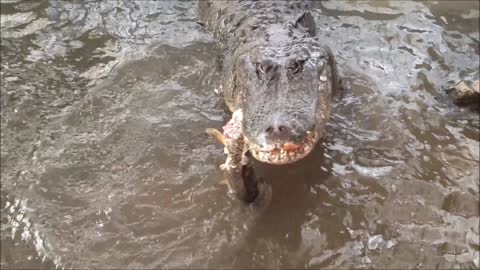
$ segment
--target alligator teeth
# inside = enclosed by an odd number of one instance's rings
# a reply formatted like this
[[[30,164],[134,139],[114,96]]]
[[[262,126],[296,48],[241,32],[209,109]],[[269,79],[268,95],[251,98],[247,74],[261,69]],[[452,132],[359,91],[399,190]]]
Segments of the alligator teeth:
[[[277,142],[272,144],[267,144],[259,145],[251,143],[248,144],[252,154],[260,161],[266,162],[274,164],[281,164],[290,163],[302,158],[306,156],[310,152],[311,152],[315,143],[315,138],[318,134],[314,131],[306,131],[306,136],[301,144],[285,143],[285,144]]]
[[[276,148],[275,147],[274,145],[265,145],[260,149],[263,151],[271,151]]]

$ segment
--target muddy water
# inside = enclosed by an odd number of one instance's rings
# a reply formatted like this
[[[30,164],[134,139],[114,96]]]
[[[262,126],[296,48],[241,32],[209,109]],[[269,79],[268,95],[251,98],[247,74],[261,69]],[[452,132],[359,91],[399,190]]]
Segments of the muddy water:
[[[475,111],[454,107],[444,90],[460,79],[471,81],[479,78],[479,5],[477,1],[424,3],[400,1],[378,2],[316,2],[313,7],[321,40],[333,50],[346,86],[343,96],[335,101],[334,112],[325,137],[310,156],[296,164],[281,167],[256,164],[258,171],[273,188],[273,204],[261,215],[228,197],[225,186],[218,184],[222,174],[218,166],[224,159],[223,150],[202,134],[206,127],[221,127],[228,117],[221,99],[212,92],[219,82],[221,54],[218,44],[196,22],[196,3],[184,1],[76,1],[69,3],[50,1],[1,1],[1,268],[61,267],[66,268],[205,268],[228,267],[283,268],[479,268],[479,116]]]

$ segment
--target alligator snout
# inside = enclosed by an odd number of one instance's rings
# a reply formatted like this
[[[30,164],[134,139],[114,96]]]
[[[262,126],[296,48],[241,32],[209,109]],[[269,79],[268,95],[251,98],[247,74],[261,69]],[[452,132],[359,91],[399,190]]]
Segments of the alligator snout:
[[[274,164],[283,164],[295,162],[308,154],[313,148],[317,139],[316,136],[313,125],[307,125],[296,118],[278,117],[274,117],[264,123],[262,131],[251,137],[248,141],[249,148],[252,154],[257,160]]]
[[[264,136],[268,143],[280,141],[283,142],[297,142],[302,140],[305,135],[307,130],[305,128],[294,123],[295,121],[290,120],[283,118],[285,119],[274,119],[267,124],[264,133],[259,136]]]
[[[285,115],[277,114],[267,120],[266,118],[262,124],[263,128],[258,129],[260,132],[256,134],[254,140],[261,145],[270,145],[290,143],[298,143],[302,142],[305,138],[307,131],[314,131],[313,124],[309,126],[301,119],[287,116]]]

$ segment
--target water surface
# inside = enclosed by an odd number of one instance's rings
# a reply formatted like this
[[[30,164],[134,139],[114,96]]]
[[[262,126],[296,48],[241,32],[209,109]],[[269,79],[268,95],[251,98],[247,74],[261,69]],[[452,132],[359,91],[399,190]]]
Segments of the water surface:
[[[445,91],[459,80],[473,81],[479,79],[479,5],[477,1],[436,2],[378,1],[373,2],[341,1],[315,2],[313,11],[321,41],[332,49],[346,87],[342,98],[337,98],[325,137],[311,155],[298,163],[285,166],[256,165],[259,173],[273,188],[273,203],[254,223],[250,222],[254,212],[226,195],[226,187],[218,183],[222,174],[218,166],[225,158],[222,148],[206,137],[203,130],[208,127],[220,128],[229,117],[221,98],[212,91],[219,83],[222,54],[218,43],[197,22],[196,3],[184,1],[34,1],[1,1],[1,268],[213,268],[224,267],[261,268],[479,268],[479,117],[477,112],[454,106]]]

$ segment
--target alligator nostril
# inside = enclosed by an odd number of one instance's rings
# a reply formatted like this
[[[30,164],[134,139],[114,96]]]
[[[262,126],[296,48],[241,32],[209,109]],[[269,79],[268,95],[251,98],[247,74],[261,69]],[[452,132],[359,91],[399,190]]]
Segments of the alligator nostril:
[[[283,126],[279,126],[278,129],[279,132],[282,133],[286,132],[288,130],[287,127]]]
[[[289,132],[289,128],[288,127],[284,125],[276,126],[272,125],[265,129],[265,131],[266,133],[271,135],[275,134],[279,135],[281,134],[285,134]]]

